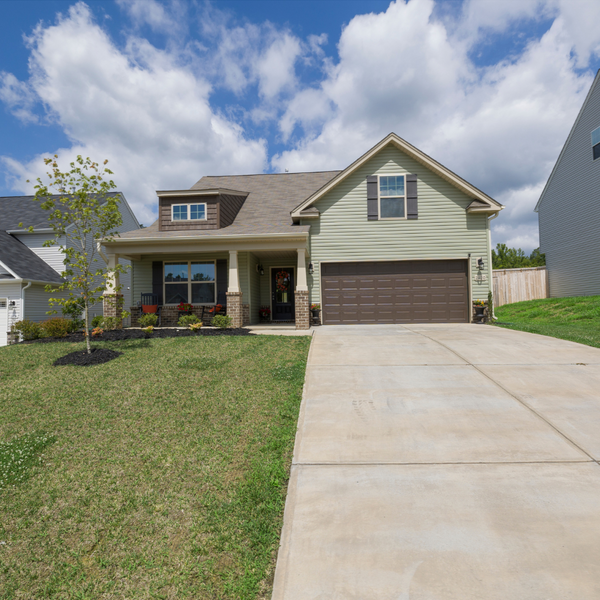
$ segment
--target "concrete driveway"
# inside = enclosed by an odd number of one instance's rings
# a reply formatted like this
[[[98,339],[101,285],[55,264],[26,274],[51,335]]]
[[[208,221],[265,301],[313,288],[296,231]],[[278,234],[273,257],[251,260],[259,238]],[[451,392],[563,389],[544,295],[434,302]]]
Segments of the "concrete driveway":
[[[273,593],[274,600],[596,600],[600,599],[600,413],[600,350],[556,339],[481,325],[326,326],[316,330],[311,349]]]

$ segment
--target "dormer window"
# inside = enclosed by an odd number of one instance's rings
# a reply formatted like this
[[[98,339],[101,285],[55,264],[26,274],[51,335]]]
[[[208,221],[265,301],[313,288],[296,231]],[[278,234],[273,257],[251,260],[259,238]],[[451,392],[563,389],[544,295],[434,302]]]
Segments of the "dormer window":
[[[206,220],[206,203],[200,203],[198,204],[176,204],[172,205],[172,221],[183,221]]]

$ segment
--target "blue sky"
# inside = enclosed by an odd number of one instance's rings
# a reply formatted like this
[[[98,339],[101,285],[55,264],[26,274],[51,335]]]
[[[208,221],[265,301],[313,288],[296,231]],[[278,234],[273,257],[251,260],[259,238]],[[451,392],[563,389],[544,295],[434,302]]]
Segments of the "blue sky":
[[[493,225],[493,240],[530,250],[538,245],[537,220],[533,208],[600,64],[600,3],[595,0],[399,0],[395,2],[347,0],[228,0],[208,2],[141,0],[96,1],[2,0],[0,10],[0,196],[32,192],[26,181],[43,173],[42,157],[57,152],[64,164],[78,154],[109,160],[116,180],[142,222],[153,221],[157,189],[187,188],[205,174],[320,170],[345,167],[392,130],[507,206]]]

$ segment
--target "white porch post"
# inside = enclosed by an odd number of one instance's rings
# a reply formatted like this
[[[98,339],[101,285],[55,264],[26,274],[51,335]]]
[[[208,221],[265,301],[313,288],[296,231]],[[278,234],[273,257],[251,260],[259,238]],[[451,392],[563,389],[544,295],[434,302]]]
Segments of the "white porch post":
[[[240,288],[238,262],[238,253],[234,250],[229,250],[229,265],[227,297],[227,315],[231,317],[232,321],[232,327],[237,328],[242,327],[244,323],[242,297],[242,293]]]
[[[306,250],[303,248],[299,248],[297,251],[297,264],[296,287],[296,291],[308,291],[306,268]]]
[[[238,264],[238,256],[236,250],[229,250],[229,268],[228,289],[228,293],[239,293],[240,291],[239,275]]]
[[[106,280],[106,289],[103,295],[111,295],[115,294],[117,289],[119,285],[119,272],[114,272],[110,273]],[[119,259],[119,254],[108,254],[107,259],[108,257],[107,269],[114,269],[118,265]]]
[[[298,259],[297,264],[295,299],[295,321],[296,329],[305,330],[310,329],[309,298],[309,294],[307,282],[306,265],[306,249],[300,247],[297,251]]]

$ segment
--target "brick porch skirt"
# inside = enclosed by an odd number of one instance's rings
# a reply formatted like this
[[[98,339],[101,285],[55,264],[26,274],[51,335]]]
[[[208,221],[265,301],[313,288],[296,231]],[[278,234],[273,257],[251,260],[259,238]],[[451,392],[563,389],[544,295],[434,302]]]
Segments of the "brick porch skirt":
[[[176,306],[163,306],[161,310],[161,326],[166,327],[174,327],[178,326],[178,321],[181,315]],[[130,308],[131,316],[131,327],[139,327],[139,320],[140,312],[139,307],[135,306]],[[242,307],[243,325],[247,325],[250,321],[250,312],[248,304],[244,304]],[[215,314],[207,311],[211,307],[206,307],[202,321],[204,325],[210,325],[211,321]],[[191,312],[200,318],[202,311],[202,306],[193,306]],[[218,314],[225,315],[229,313],[223,308]]]

